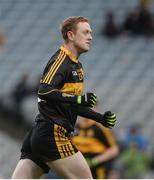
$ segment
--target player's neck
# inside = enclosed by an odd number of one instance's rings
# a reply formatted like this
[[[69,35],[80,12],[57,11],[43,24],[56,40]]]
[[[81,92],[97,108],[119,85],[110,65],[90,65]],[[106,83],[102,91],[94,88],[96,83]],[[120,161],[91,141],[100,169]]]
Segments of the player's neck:
[[[67,43],[66,45],[66,42],[63,46],[74,56],[74,58],[78,59],[80,55],[76,48],[71,44]]]

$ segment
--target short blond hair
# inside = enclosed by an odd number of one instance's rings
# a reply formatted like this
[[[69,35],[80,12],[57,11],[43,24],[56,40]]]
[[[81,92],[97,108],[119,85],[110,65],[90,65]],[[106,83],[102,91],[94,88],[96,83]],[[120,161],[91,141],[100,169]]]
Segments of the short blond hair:
[[[66,42],[68,39],[67,32],[70,31],[75,31],[78,23],[81,22],[85,22],[89,23],[89,20],[86,18],[82,16],[72,16],[67,18],[61,23],[60,28],[60,30],[63,38]]]

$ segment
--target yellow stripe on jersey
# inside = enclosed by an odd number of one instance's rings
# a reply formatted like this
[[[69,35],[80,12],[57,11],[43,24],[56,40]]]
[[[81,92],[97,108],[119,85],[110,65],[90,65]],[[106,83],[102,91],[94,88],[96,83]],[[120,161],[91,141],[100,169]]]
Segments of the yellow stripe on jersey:
[[[42,82],[43,83],[47,83],[48,79],[49,79],[50,75],[55,68],[59,62],[63,53],[65,52],[61,51],[60,52],[58,56],[55,61],[50,68],[49,72],[47,73]]]
[[[71,94],[79,95],[82,94],[83,88],[83,83],[81,82],[77,82],[75,83],[65,83],[61,90],[60,90],[62,93]]]
[[[57,59],[57,60],[53,67],[51,67],[50,72],[46,81],[47,84],[49,84],[49,80],[51,77],[53,73],[63,58],[63,57],[65,53],[63,51],[59,57],[59,59]]]
[[[57,62],[59,59],[62,53],[62,52],[61,50],[57,58],[53,64],[50,68],[49,72],[47,73],[42,82],[43,83],[45,83],[50,74],[50,71],[52,71],[52,69],[56,66]]]
[[[46,83],[50,84],[52,79],[53,79],[54,76],[57,71],[65,59],[66,55],[65,52],[63,55],[58,62],[60,63],[57,64],[57,68],[56,66],[55,69],[52,71],[49,81]]]

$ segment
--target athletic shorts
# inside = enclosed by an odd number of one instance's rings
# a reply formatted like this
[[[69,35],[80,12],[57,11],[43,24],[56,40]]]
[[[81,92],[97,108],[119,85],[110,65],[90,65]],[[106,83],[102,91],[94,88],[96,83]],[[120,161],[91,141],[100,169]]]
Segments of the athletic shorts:
[[[48,161],[52,161],[65,158],[75,154],[78,150],[75,147],[71,142],[69,138],[68,131],[63,127],[52,122],[37,122],[35,126],[31,129],[25,137],[21,150],[21,158],[19,159],[30,159],[43,169],[45,173],[48,173],[49,169],[50,169],[47,164]]]

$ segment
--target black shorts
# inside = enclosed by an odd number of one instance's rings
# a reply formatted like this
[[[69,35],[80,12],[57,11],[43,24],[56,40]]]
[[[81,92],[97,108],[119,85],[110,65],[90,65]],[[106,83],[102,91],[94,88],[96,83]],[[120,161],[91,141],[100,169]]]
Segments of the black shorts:
[[[78,151],[75,147],[71,142],[68,136],[68,134],[67,130],[63,127],[59,125],[55,124],[51,122],[37,122],[36,124],[25,137],[21,150],[21,159],[30,159],[36,163],[38,165],[47,173],[50,169],[47,164],[48,161],[51,161],[64,158],[73,155]]]

